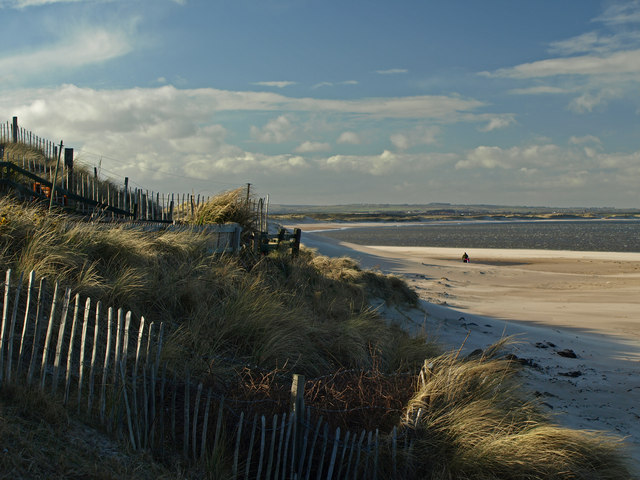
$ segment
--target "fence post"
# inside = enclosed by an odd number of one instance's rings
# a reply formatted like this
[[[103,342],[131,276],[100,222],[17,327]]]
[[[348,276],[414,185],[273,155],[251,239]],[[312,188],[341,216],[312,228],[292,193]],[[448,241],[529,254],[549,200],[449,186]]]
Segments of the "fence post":
[[[19,117],[15,116],[13,118],[12,130],[13,138],[13,143],[18,143],[18,118]]]
[[[67,190],[72,191],[73,187],[73,156],[74,152],[73,148],[65,148],[64,159],[64,165],[66,170],[67,178],[66,182],[67,186]]]
[[[297,257],[299,253],[301,237],[301,233],[302,233],[300,228],[296,228],[295,230],[294,228],[294,240],[292,246],[292,256],[293,258]]]
[[[127,194],[128,196],[128,185],[129,181],[128,177],[125,177],[124,184],[124,194],[123,205],[123,209],[129,212]]]
[[[60,164],[60,155],[62,151],[63,143],[62,139],[60,143],[60,148],[58,153],[56,166],[55,171],[55,175],[53,180],[51,189],[50,194],[51,195],[49,207],[49,211],[51,211],[53,204],[57,179],[59,166]]]
[[[301,444],[303,428],[304,414],[304,395],[305,377],[304,375],[294,374],[293,377],[291,389],[291,409],[295,414],[295,422],[293,428],[292,468],[294,472],[298,472],[299,463],[298,462],[301,450]]]

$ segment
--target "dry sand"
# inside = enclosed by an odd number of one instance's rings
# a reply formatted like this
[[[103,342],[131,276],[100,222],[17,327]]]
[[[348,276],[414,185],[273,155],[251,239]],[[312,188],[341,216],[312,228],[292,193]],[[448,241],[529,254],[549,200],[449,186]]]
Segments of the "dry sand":
[[[640,467],[640,253],[630,253],[487,249],[468,250],[472,263],[462,263],[460,249],[413,247],[366,247],[333,240],[311,231],[310,225],[304,225],[302,243],[328,256],[348,256],[359,261],[362,266],[405,277],[422,299],[421,309],[393,312],[394,318],[408,329],[426,329],[448,348],[462,348],[463,353],[488,346],[504,335],[517,335],[519,343],[509,347],[525,366],[522,373],[523,383],[562,424],[576,428],[608,431],[623,439],[636,465]]]

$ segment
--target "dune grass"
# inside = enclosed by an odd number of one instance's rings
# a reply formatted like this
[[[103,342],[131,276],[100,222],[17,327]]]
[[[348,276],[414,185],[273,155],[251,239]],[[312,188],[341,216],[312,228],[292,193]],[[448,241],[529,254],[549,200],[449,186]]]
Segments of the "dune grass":
[[[288,367],[311,376],[329,373],[338,368],[368,368],[371,364],[371,348],[384,352],[384,368],[391,371],[402,365],[420,365],[424,356],[433,353],[433,347],[391,327],[368,307],[371,291],[391,302],[416,298],[401,280],[361,270],[350,260],[319,257],[305,251],[295,259],[283,252],[264,257],[247,252],[240,256],[211,255],[207,251],[207,234],[165,231],[144,232],[116,226],[106,227],[74,222],[59,214],[48,214],[36,206],[19,205],[5,197],[0,202],[0,213],[4,218],[0,231],[0,267],[26,274],[33,269],[37,275],[70,287],[73,291],[109,306],[122,307],[151,321],[163,321],[169,334],[165,350],[166,360],[181,369],[187,366],[198,371],[209,370],[210,358],[230,358],[268,368]],[[424,344],[421,352],[412,353],[412,359],[402,355],[402,343]]]
[[[416,441],[412,455],[415,468],[412,478],[436,480],[453,479],[501,480],[560,479],[600,480],[628,479],[633,477],[625,461],[620,440],[603,432],[574,430],[557,425],[521,388],[516,376],[519,366],[511,360],[496,356],[499,347],[478,358],[459,360],[453,352],[426,361],[420,375],[416,394],[408,403],[401,429]]]
[[[390,303],[416,305],[417,298],[402,279],[360,269],[352,259],[322,257],[303,249],[297,259],[278,251],[266,257],[247,252],[234,256],[208,254],[206,234],[166,231],[148,232],[78,223],[61,214],[49,214],[37,206],[26,206],[3,196],[0,200],[0,268],[26,273],[34,268],[38,277],[45,276],[105,304],[125,308],[152,321],[165,321],[167,336],[162,359],[176,372],[190,371],[210,384],[227,385],[243,366],[256,365],[264,372],[302,373],[312,378],[351,369],[391,374],[410,371],[420,372],[416,394],[408,401],[400,430],[415,439],[411,470],[406,478],[503,480],[632,478],[623,460],[618,441],[603,434],[561,428],[537,408],[519,386],[514,363],[497,355],[500,345],[478,358],[461,360],[455,353],[443,355],[425,336],[413,337],[380,317],[370,306],[373,296]],[[0,427],[2,443],[14,441],[19,432],[30,432],[31,438],[50,435],[60,444],[69,436],[69,420],[61,410],[45,408],[52,417],[37,419],[37,425],[15,409],[16,395],[5,391],[1,413],[11,419]],[[120,471],[109,465],[105,478],[127,476],[143,464],[132,463]],[[52,478],[70,471],[66,466],[52,473],[42,464],[43,458],[34,453],[31,462]],[[70,463],[93,458],[90,450],[69,451]],[[1,464],[27,477],[27,463]],[[158,470],[157,477],[163,478],[180,473]],[[387,474],[390,463],[382,459],[380,469]],[[384,419],[387,425],[394,421],[393,417]],[[215,464],[224,471],[223,460]],[[344,385],[334,391],[347,392]]]

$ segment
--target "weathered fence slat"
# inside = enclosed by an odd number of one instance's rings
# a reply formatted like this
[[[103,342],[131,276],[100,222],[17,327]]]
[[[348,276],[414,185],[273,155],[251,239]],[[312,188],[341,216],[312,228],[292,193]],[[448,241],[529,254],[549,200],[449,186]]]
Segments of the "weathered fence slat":
[[[46,375],[46,366],[48,359],[49,353],[49,349],[50,345],[55,313],[57,302],[57,297],[58,283],[56,282],[55,284],[53,297],[49,320],[43,351],[41,365],[41,381],[40,388],[44,390]]]
[[[33,338],[31,355],[27,377],[27,382],[30,386],[36,369],[37,353],[39,342],[39,337],[40,325],[44,309],[44,292],[46,285],[46,279],[42,278],[39,283],[35,323],[34,328],[34,336]]]
[[[244,412],[241,412],[240,418],[238,423],[237,430],[236,442],[234,452],[234,457],[232,469],[232,476],[233,480],[236,480],[238,475],[238,467],[240,444],[243,424],[244,416]]]
[[[250,437],[249,446],[247,452],[247,456],[245,464],[245,480],[249,480],[249,475],[254,444],[256,427],[257,427],[257,420],[258,416],[257,413],[254,416]]]
[[[329,434],[328,424],[324,424],[323,435],[322,452],[319,458],[319,463],[318,467],[317,480],[320,480],[322,477],[322,473],[324,465],[324,461],[325,457]]]
[[[0,330],[0,386],[3,380],[4,362],[5,327],[6,327],[8,315],[9,303],[10,288],[11,282],[11,269],[7,269],[5,276],[5,287],[3,308],[2,323]]]
[[[282,450],[284,442],[284,439],[286,431],[286,421],[287,415],[285,412],[282,416],[280,430],[280,438],[278,444],[276,467],[274,476],[274,480],[278,480],[280,466],[281,462]]]
[[[223,412],[225,396],[221,396],[220,401],[218,412],[216,427],[215,435],[214,439],[213,452],[217,452],[218,446],[221,439],[221,430],[224,410]]]
[[[327,480],[331,480],[332,479],[335,463],[340,437],[340,427],[337,427],[335,434],[334,443],[330,459],[330,462],[327,474]]]
[[[278,421],[278,416],[276,413],[273,418],[273,423],[271,439],[269,451],[269,456],[267,468],[266,473],[266,479],[270,480],[271,471],[273,463],[276,438],[277,427]],[[262,419],[262,436],[261,453],[259,465],[259,471],[260,473],[262,466],[262,460],[264,447],[265,427],[265,418],[263,414]],[[258,474],[257,478],[259,479],[260,475]]]
[[[262,461],[264,458],[264,451],[265,447],[264,442],[267,428],[266,424],[266,420],[263,414],[260,420],[262,427],[260,437],[260,457],[258,461],[258,472],[256,475],[256,480],[260,480],[260,475],[262,472]],[[275,437],[276,425],[278,421],[278,417],[276,414],[273,418],[273,434],[271,437],[271,445],[273,445],[273,438]],[[273,454],[273,447],[270,448]],[[271,460],[268,461],[271,462]]]
[[[318,421],[315,431],[313,439],[309,452],[309,456],[307,471],[305,478],[307,480],[310,478],[313,461],[313,454],[315,450],[315,447],[320,430],[321,425],[323,421],[323,417],[321,416]]]
[[[23,359],[23,355],[25,351],[25,340],[27,333],[28,327],[28,323],[30,312],[31,300],[35,278],[35,271],[32,270],[29,275],[28,287],[27,292],[27,297],[25,305],[25,311],[20,343],[18,358],[17,363],[17,370],[18,376],[22,370]]]
[[[66,287],[63,303],[62,313],[57,342],[55,358],[54,359],[54,368],[52,386],[52,391],[55,393],[58,383],[60,362],[61,360],[61,355],[64,342],[64,336],[70,300],[71,294],[71,289]]]
[[[346,451],[349,445],[350,433],[348,430],[343,441],[344,445],[342,451],[342,452],[340,459],[339,466],[337,473],[337,478],[342,478],[342,472],[343,470]]]
[[[117,312],[116,334],[115,347],[114,366],[112,376],[112,384],[115,385],[117,384],[117,379],[119,375],[119,368],[121,360],[121,355],[122,349],[121,345],[123,329],[124,328],[123,321],[123,312],[120,307]]]
[[[7,353],[7,359],[6,382],[9,383],[11,382],[11,376],[12,364],[15,329],[18,308],[22,286],[23,274],[21,273],[15,293],[15,297],[11,319],[8,338]]]
[[[134,432],[132,421],[131,410],[128,399],[126,384],[126,380],[125,376],[123,363],[120,363],[119,369],[120,371],[122,383],[122,389],[126,411],[129,436],[133,449],[136,450],[137,448]]]
[[[202,382],[199,382],[197,390],[194,408],[193,422],[192,429],[192,447],[193,459],[197,461],[197,428],[198,422],[199,408],[203,386]]]
[[[203,421],[202,435],[201,440],[201,444],[200,459],[203,460],[205,459],[206,451],[206,444],[208,425],[211,402],[212,392],[210,387],[207,393],[207,398],[205,407],[205,411]]]
[[[109,306],[107,316],[107,336],[101,384],[100,405],[100,420],[104,425],[106,410],[106,387],[109,368],[109,361],[111,353],[113,322],[113,308]]]
[[[70,387],[71,375],[72,358],[74,351],[74,341],[76,333],[78,315],[79,313],[80,295],[76,294],[75,300],[74,311],[70,336],[67,360],[66,369],[64,404],[66,405],[68,401]]]
[[[87,297],[85,304],[81,337],[80,354],[78,372],[78,387],[77,396],[78,412],[80,412],[80,408],[82,396],[82,391],[84,376],[84,367],[86,351],[86,344],[89,318],[91,303],[91,299]]]
[[[289,443],[294,422],[295,422],[296,412],[292,412],[289,418],[287,429],[286,438],[284,448],[284,454],[282,466],[282,479],[284,480],[286,478],[287,466],[287,460],[289,448]]]
[[[183,458],[188,459],[189,434],[190,394],[190,378],[187,370],[185,377],[184,390],[184,417],[183,436],[184,434],[183,443]]]
[[[96,308],[94,330],[93,343],[89,379],[89,393],[87,405],[87,409],[89,414],[91,413],[93,401],[95,372],[98,367],[98,362],[97,353],[99,337],[99,329],[101,309],[101,302],[97,301]]]

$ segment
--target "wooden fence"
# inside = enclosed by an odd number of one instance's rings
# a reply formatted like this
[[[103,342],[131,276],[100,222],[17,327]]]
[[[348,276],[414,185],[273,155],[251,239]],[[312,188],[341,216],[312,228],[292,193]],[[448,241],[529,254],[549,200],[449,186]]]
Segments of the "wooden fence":
[[[65,206],[83,214],[101,214],[113,218],[125,218],[147,221],[171,223],[182,220],[193,214],[200,205],[210,200],[210,197],[198,194],[162,193],[151,191],[146,189],[129,187],[129,179],[125,177],[123,186],[118,186],[107,180],[100,179],[98,169],[93,166],[93,173],[74,167],[74,153],[72,148],[65,148],[63,153],[53,142],[46,140],[19,126],[17,117],[13,117],[13,122],[0,123],[0,151],[5,143],[21,143],[41,153],[42,157],[38,159],[33,156],[20,155],[5,159],[1,168],[5,173],[0,183],[11,186],[22,194],[45,199],[53,196],[56,204]],[[256,218],[256,226],[266,228],[266,204],[265,199],[251,200],[248,186],[247,201],[250,202]],[[11,174],[27,178],[30,183],[28,189],[21,183],[11,181]],[[59,164],[59,170],[56,175],[56,166],[58,157],[64,158]],[[4,159],[0,153],[0,162]]]
[[[330,429],[322,417],[312,420],[311,410],[304,405],[304,376],[293,376],[290,411],[268,415],[235,410],[225,398],[225,392],[215,390],[192,378],[188,370],[179,375],[162,365],[162,349],[165,332],[164,325],[133,318],[131,312],[110,308],[81,297],[55,283],[51,294],[44,278],[37,281],[33,271],[27,279],[13,277],[12,270],[7,270],[5,278],[0,335],[0,388],[12,384],[26,385],[46,392],[89,423],[103,428],[115,438],[128,443],[132,448],[162,454],[171,451],[182,455],[185,461],[211,465],[223,450],[228,452],[233,479],[346,479],[405,478],[412,469],[412,440],[407,431],[400,433],[394,428],[391,435],[381,435],[377,432],[346,432]]]

